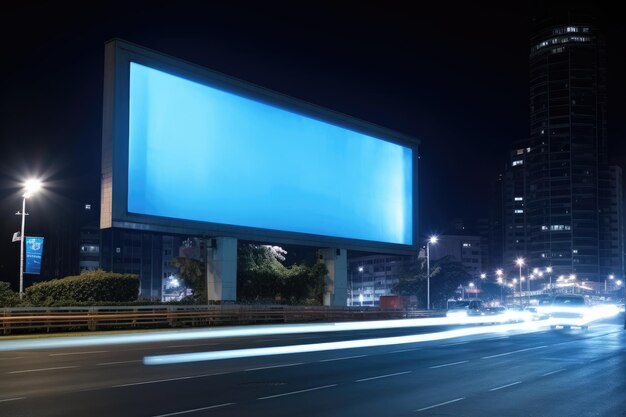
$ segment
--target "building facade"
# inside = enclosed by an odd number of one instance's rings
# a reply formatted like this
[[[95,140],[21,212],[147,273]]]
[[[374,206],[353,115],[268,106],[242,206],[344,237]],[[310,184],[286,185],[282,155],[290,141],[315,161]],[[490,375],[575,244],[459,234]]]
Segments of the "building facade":
[[[530,66],[530,138],[517,143],[511,155],[510,165],[505,172],[503,188],[504,247],[503,266],[511,270],[516,256],[524,257],[527,265],[540,268],[552,267],[554,276],[572,275],[591,281],[603,281],[609,274],[624,275],[622,176],[620,167],[609,165],[606,123],[606,63],[604,39],[589,14],[569,13],[539,21],[531,38],[529,62]]]

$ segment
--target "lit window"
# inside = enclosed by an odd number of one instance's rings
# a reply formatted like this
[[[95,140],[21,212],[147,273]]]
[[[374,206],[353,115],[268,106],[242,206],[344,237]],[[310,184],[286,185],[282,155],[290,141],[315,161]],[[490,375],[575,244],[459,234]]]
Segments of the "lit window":
[[[465,247],[471,247],[471,243],[463,243],[462,246]]]
[[[578,254],[578,250],[577,249],[573,249],[572,251],[574,254]]]
[[[514,201],[523,201],[523,197],[514,197]]]
[[[542,231],[547,231],[548,229],[548,227],[544,225],[542,225],[541,228]]]
[[[85,204],[85,210],[91,210],[91,204]]]
[[[512,162],[512,166],[522,165],[523,164],[523,160],[517,160]]]
[[[513,212],[515,212],[515,214],[519,214],[523,213],[523,210],[521,209],[517,209]]]

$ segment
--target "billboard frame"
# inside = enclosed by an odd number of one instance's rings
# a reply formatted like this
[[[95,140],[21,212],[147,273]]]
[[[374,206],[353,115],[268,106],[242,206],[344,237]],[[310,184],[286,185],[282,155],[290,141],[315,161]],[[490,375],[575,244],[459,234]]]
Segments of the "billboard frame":
[[[149,49],[118,39],[114,39],[105,43],[102,150],[101,201],[101,228],[118,228],[167,233],[204,236],[226,236],[244,240],[321,247],[333,247],[370,252],[402,254],[415,254],[419,247],[418,230],[418,139],[318,106],[285,95]],[[250,227],[155,216],[128,212],[129,106],[130,62],[137,63],[234,94],[313,119],[371,136],[377,139],[396,144],[412,149],[412,245],[400,244]]]

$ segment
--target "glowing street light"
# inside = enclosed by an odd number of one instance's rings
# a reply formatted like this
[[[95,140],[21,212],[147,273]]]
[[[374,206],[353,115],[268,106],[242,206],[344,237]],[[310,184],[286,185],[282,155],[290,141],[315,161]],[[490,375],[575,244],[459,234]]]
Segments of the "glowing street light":
[[[430,256],[430,244],[436,244],[438,241],[438,237],[434,235],[428,239],[428,240],[426,244],[427,266],[427,310],[430,310]]]
[[[470,282],[469,285],[469,287],[473,289],[475,285],[473,282]],[[474,292],[475,296],[475,298],[477,297],[476,294],[476,292]]]
[[[23,284],[24,262],[25,234],[25,226],[26,206],[26,199],[31,197],[42,188],[42,184],[40,180],[36,179],[29,179],[24,184],[24,192],[22,196],[23,197],[22,212],[17,211],[16,215],[21,215],[20,249],[20,268],[19,283],[20,281],[19,296],[21,300],[23,296]]]
[[[607,279],[605,279],[605,296],[607,293]],[[613,279],[615,278],[613,274],[612,274],[607,277],[611,280],[615,280]]]
[[[519,257],[516,260],[516,264],[518,265],[519,269],[519,275],[520,293],[520,305],[522,302],[522,267],[525,263],[523,258]]]
[[[553,268],[551,266],[547,266],[549,267],[546,267],[546,271],[545,272],[549,274],[549,289],[552,289],[552,276]]]

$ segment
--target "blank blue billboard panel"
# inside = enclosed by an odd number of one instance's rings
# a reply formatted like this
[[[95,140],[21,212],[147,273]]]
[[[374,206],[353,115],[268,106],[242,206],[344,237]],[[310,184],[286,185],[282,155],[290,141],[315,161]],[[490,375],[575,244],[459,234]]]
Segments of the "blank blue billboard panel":
[[[128,212],[132,213],[221,224],[406,245],[413,244],[413,156],[410,148],[383,140],[199,83],[136,63],[130,62],[128,189]]]

